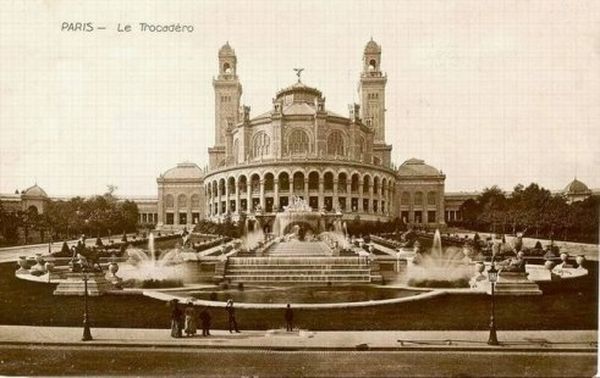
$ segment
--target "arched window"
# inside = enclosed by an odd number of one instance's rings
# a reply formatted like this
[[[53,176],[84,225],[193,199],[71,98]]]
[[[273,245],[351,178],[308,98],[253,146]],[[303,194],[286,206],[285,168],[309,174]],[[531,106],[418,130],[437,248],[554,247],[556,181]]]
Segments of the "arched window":
[[[353,174],[351,180],[351,192],[353,193],[357,193],[359,189],[359,175],[357,174]]]
[[[423,193],[421,192],[416,192],[414,195],[414,204],[417,205],[423,205]]]
[[[308,183],[309,190],[318,190],[319,188],[319,173],[315,171],[313,171],[309,173],[308,178],[309,182]]]
[[[293,190],[296,192],[300,192],[304,190],[304,174],[301,172],[295,172],[293,176]]]
[[[235,178],[233,177],[229,177],[227,183],[227,189],[230,195],[231,194],[235,194],[236,190],[236,185]]]
[[[165,196],[165,204],[166,208],[173,208],[174,206],[174,197],[171,195],[169,194]]]
[[[253,138],[253,157],[258,158],[269,155],[270,151],[270,137],[264,132],[262,131],[255,134]]]
[[[347,191],[347,176],[346,174],[342,172],[343,173],[339,173],[338,178],[338,192],[341,193],[346,193]]]
[[[240,193],[245,194],[243,193],[247,193],[247,181],[246,176],[242,175],[239,179],[238,181],[238,185]]]
[[[220,179],[219,184],[219,192],[221,196],[225,196],[225,179]]]
[[[329,135],[327,139],[327,152],[329,155],[340,156],[345,156],[344,139],[342,133],[339,131],[332,131]]]
[[[187,205],[187,198],[184,194],[180,194],[177,200],[179,209],[180,208],[185,208]]]
[[[251,192],[254,193],[259,193],[260,189],[260,176],[257,174],[255,174],[251,176],[250,184],[251,186]]]
[[[228,74],[232,72],[230,64],[226,62],[225,64],[224,62],[223,69],[224,73],[227,73]]]
[[[271,173],[266,173],[264,177],[264,190],[267,191],[273,191],[274,189],[274,175]]]
[[[369,193],[370,180],[370,176],[366,175],[363,179],[363,193]]]
[[[283,172],[279,174],[279,190],[282,191],[288,191],[289,189],[289,177],[287,173],[285,172]]]
[[[200,206],[200,196],[197,194],[193,194],[191,197],[191,207],[195,209],[199,208]]]
[[[375,59],[371,59],[369,62],[369,68],[368,66],[369,71],[374,71],[376,69],[377,63]]]
[[[373,183],[373,192],[375,196],[379,195],[379,178],[377,177],[375,177]]]
[[[291,154],[304,154],[309,152],[309,138],[306,132],[300,129],[296,129],[289,135],[288,140],[288,152]]]
[[[333,173],[329,172],[326,172],[323,177],[324,183],[324,190],[327,191],[332,191],[333,189],[333,184],[334,178]]]
[[[427,201],[428,205],[435,205],[436,203],[436,192],[432,191],[433,192],[429,192],[427,196]]]

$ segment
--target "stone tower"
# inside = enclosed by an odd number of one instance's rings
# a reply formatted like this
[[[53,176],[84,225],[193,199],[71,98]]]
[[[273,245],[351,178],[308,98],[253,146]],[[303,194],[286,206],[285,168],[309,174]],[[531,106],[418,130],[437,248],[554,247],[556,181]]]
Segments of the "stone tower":
[[[373,130],[373,136],[374,148],[373,155],[374,163],[388,166],[390,163],[391,146],[385,144],[385,89],[387,78],[380,68],[381,60],[381,48],[372,38],[367,44],[363,53],[363,67],[358,88],[361,108],[361,117],[363,122]]]
[[[209,148],[209,164],[211,168],[218,166],[221,161],[228,158],[231,154],[231,131],[239,121],[238,111],[242,93],[242,88],[237,75],[237,59],[235,53],[228,42],[221,47],[218,54],[219,66],[219,74],[217,78],[212,80],[215,94],[215,140],[214,147]]]

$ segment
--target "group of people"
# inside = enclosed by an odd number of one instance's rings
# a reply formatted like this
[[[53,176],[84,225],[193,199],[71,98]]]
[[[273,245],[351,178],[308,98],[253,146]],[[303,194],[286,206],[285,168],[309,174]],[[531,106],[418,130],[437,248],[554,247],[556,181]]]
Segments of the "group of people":
[[[177,299],[173,299],[170,303],[172,308],[171,315],[171,337],[176,338],[182,338],[184,334],[188,337],[194,336],[197,332],[197,319],[196,310],[192,301],[189,301],[183,310],[181,308]],[[226,304],[225,308],[228,315],[228,325],[230,333],[240,333],[235,314],[235,310],[233,300],[229,299]],[[200,311],[199,318],[202,329],[202,336],[210,336],[211,316],[206,306]],[[286,331],[293,332],[293,323],[294,315],[290,304],[287,304],[284,315],[286,326]]]
[[[196,310],[191,301],[188,303],[183,311],[180,306],[177,299],[174,299],[171,303],[172,308],[171,315],[171,337],[176,338],[182,338],[184,333],[188,338],[197,334],[197,319]],[[199,314],[199,318],[202,329],[202,336],[210,336],[211,315],[205,306]]]

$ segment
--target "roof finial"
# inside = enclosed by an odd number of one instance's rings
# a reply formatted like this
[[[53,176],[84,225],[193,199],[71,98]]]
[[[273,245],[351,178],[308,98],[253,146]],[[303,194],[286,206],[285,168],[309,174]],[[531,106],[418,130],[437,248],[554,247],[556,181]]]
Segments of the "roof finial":
[[[298,78],[298,83],[301,83],[301,74],[304,69],[305,68],[293,68],[294,72],[295,71]]]

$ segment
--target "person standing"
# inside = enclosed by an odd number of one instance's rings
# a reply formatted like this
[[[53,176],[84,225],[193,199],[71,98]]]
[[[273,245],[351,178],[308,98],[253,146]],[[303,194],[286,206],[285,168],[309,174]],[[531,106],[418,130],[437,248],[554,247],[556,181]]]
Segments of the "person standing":
[[[290,332],[293,331],[293,320],[294,316],[293,311],[290,304],[287,304],[287,305],[284,316],[286,323],[286,331]]]
[[[207,307],[204,307],[200,314],[200,316],[202,327],[202,336],[210,336],[210,330],[211,316],[209,312]]]
[[[178,305],[178,300],[174,299],[171,303],[172,308],[171,315],[171,337],[177,338],[182,336],[181,323],[182,313]]]
[[[197,329],[196,322],[196,313],[192,301],[189,301],[187,306],[185,310],[185,332],[188,337],[190,337],[196,334]]]
[[[233,300],[229,298],[226,305],[226,309],[228,313],[228,316],[229,332],[232,333],[234,329],[236,333],[240,333],[237,322],[235,316],[235,310],[233,304]]]

